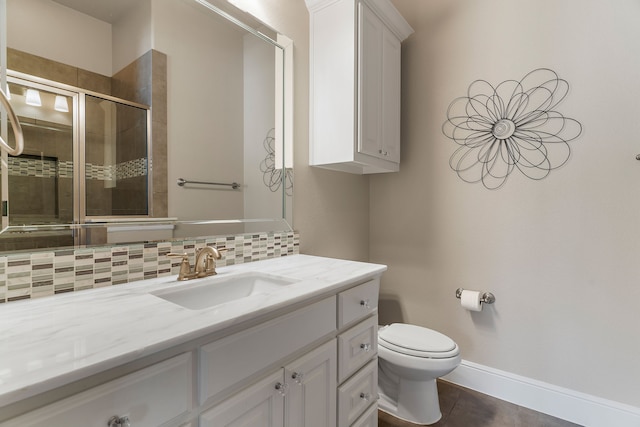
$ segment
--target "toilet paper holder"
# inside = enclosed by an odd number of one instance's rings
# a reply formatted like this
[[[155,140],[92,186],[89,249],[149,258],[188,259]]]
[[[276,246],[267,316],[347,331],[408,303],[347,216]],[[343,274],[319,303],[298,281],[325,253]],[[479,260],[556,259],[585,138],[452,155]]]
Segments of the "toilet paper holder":
[[[481,302],[482,302],[486,304],[490,304],[494,303],[496,299],[494,295],[492,293],[488,292],[484,292],[481,298]],[[463,288],[458,288],[456,291],[456,298],[460,299],[462,294]]]

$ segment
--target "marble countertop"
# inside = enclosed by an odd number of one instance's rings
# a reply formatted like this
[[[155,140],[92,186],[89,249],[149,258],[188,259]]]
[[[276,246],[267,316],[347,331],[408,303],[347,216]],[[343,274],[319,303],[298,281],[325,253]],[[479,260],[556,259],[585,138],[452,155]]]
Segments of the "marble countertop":
[[[256,295],[237,301],[201,310],[191,310],[152,295],[152,291],[194,284],[207,278],[178,283],[175,275],[114,286],[4,304],[0,305],[0,408],[83,378],[208,334],[220,331],[235,324],[253,319],[277,309],[318,296],[351,283],[381,274],[387,268],[382,265],[302,255],[295,255],[261,261],[218,268],[218,279],[245,272],[258,272],[295,279],[296,282],[268,295]]]

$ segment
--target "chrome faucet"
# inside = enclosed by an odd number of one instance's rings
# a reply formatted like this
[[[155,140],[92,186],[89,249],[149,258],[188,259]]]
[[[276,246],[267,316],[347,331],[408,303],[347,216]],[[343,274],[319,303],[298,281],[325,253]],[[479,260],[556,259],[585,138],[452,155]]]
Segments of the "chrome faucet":
[[[197,251],[193,272],[189,260],[188,253],[170,253],[166,255],[172,257],[182,257],[178,278],[179,281],[182,281],[210,276],[217,274],[215,270],[216,266],[216,261],[222,257],[221,253],[226,251],[226,249],[217,249],[216,247],[206,246]]]

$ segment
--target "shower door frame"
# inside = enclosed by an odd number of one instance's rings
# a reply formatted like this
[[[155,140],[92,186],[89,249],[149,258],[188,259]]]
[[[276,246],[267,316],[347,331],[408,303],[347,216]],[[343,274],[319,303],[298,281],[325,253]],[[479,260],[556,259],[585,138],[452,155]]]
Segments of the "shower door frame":
[[[132,221],[153,217],[152,141],[151,110],[150,106],[129,101],[119,98],[11,70],[7,70],[6,77],[8,82],[35,88],[71,97],[73,101],[72,126],[73,144],[72,148],[73,166],[73,220],[71,224],[75,247],[85,246],[87,241],[87,227],[93,224],[103,224],[119,221]],[[85,153],[86,145],[86,116],[85,111],[87,95],[121,104],[146,110],[147,192],[147,215],[139,215],[86,216],[86,157]],[[9,202],[8,179],[8,167],[2,167],[2,200]],[[7,215],[2,217],[2,229],[6,229],[9,225],[9,213],[7,208]],[[3,166],[9,166],[4,161],[7,155],[3,151]]]
[[[24,86],[65,96],[72,99],[72,141],[71,154],[74,161],[74,168],[72,180],[72,185],[74,189],[73,195],[72,210],[73,223],[75,224],[79,214],[76,186],[78,181],[77,172],[75,162],[79,148],[79,118],[78,111],[79,97],[77,92],[53,86],[31,79],[25,79],[22,74],[7,70],[7,82]],[[3,184],[2,193],[2,199],[4,204],[6,201],[6,212],[3,212],[2,219],[3,230],[12,225],[9,220],[11,216],[9,186],[9,162],[7,158],[2,167],[1,174]],[[75,233],[74,235],[74,243],[77,243]],[[55,226],[61,224],[51,224]]]

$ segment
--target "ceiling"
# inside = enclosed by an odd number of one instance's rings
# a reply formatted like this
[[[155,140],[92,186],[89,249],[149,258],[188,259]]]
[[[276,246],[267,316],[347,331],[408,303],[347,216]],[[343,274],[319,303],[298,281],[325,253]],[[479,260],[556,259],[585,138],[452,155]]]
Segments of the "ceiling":
[[[148,0],[51,0],[57,3],[105,22],[113,24],[125,13],[134,6]],[[242,11],[226,1],[213,1],[215,7],[235,17],[248,26],[261,32],[274,39],[276,38],[276,33],[248,13]]]
[[[124,13],[141,0],[52,0],[55,2],[68,7],[95,18],[112,24]]]

